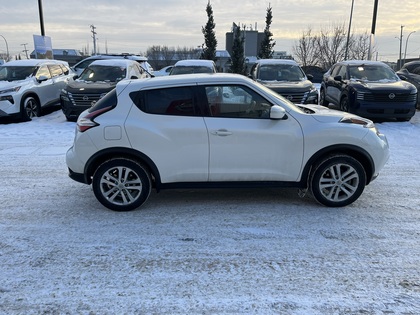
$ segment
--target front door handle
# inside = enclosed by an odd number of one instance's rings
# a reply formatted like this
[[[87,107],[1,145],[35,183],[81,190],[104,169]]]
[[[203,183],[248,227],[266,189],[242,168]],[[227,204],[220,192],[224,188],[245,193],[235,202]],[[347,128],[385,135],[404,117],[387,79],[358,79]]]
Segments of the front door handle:
[[[211,134],[219,136],[227,136],[232,135],[232,132],[229,131],[225,129],[220,129],[216,131],[212,131]]]

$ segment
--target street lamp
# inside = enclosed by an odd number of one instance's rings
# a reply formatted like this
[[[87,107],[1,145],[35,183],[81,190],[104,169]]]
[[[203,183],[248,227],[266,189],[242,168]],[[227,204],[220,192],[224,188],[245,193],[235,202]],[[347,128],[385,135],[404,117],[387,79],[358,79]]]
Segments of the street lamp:
[[[354,4],[354,0],[352,0],[352,2],[350,14],[349,24],[347,38],[345,54],[345,60],[347,60],[348,56],[348,52],[350,37],[351,27],[353,11]]]
[[[417,31],[413,31],[411,32],[410,32],[408,36],[407,36],[405,48],[404,58],[403,63],[402,65],[406,64],[405,63],[407,48],[408,42],[410,35],[416,32]]]
[[[7,41],[3,35],[0,35],[4,40],[6,45],[6,56],[7,60],[5,61],[9,61],[9,54],[8,45]]]
[[[400,41],[399,55],[398,70],[401,69],[402,65],[402,49],[403,33],[403,29],[404,27],[405,26],[401,25],[401,34],[399,39]]]

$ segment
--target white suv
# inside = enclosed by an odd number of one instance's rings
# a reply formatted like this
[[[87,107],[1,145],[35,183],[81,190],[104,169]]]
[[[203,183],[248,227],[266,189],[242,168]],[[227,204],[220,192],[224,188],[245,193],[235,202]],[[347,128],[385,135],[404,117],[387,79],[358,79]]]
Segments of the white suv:
[[[365,186],[375,179],[390,155],[386,137],[379,132],[371,121],[351,114],[335,111],[316,105],[295,105],[264,86],[243,76],[231,74],[198,74],[192,75],[171,76],[140,80],[128,80],[120,83],[94,106],[79,116],[74,143],[67,153],[66,157],[70,178],[92,186],[97,199],[105,206],[113,210],[122,211],[135,209],[146,201],[152,189],[203,187],[286,186],[298,187],[304,192],[309,188],[317,201],[327,206],[337,207],[351,204],[361,195]]]
[[[0,67],[0,117],[18,115],[24,120],[29,120],[41,114],[42,108],[60,104],[60,92],[66,85],[69,79],[74,75],[71,71],[67,62],[55,60],[39,59],[32,59],[28,60],[21,60],[11,61],[6,63]]]

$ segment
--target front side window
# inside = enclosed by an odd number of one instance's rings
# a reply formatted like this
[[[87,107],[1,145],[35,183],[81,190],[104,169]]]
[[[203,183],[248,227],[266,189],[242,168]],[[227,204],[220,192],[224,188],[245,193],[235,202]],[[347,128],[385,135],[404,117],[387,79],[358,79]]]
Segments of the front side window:
[[[342,77],[343,80],[347,79],[347,68],[346,66],[342,66],[339,71],[337,75]]]
[[[341,70],[341,65],[337,65],[332,69],[331,74],[331,76],[334,77],[338,75],[340,68]]]
[[[271,104],[261,96],[245,86],[233,85],[221,85],[217,86],[209,86],[205,87],[205,92],[209,109],[210,116],[215,117],[240,118],[269,118],[269,113]]]
[[[130,96],[135,104],[144,112],[151,114],[169,115],[188,116],[194,116],[198,115],[194,94],[194,91],[192,87],[178,87],[174,88],[164,88],[131,93]]]
[[[47,66],[46,65],[42,65],[38,70],[36,74],[36,79],[38,80],[42,77],[47,77],[45,78],[51,79],[51,75],[49,70]]]

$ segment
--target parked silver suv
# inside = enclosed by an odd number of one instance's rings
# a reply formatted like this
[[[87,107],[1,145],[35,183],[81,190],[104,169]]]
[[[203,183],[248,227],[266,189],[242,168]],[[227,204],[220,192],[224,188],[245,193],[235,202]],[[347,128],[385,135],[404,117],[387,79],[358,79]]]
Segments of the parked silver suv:
[[[158,191],[165,188],[244,187],[281,187],[288,186],[300,188],[304,192],[309,188],[316,200],[325,205],[335,207],[348,205],[358,199],[367,184],[376,178],[389,156],[388,144],[385,136],[379,133],[371,121],[354,115],[328,109],[318,105],[295,105],[268,88],[244,76],[231,74],[197,74],[160,77],[149,79],[123,81],[91,108],[79,116],[73,146],[66,152],[70,178],[92,186],[95,196],[105,206],[113,210],[122,211],[135,209],[146,202],[153,186]]]
[[[38,59],[31,59],[29,60],[19,60],[7,62],[0,67],[0,117],[18,115],[24,120],[29,120],[41,114],[41,110],[47,106],[58,105],[60,102],[60,92],[66,85],[69,79],[74,75],[71,71],[67,62],[54,60]]]

